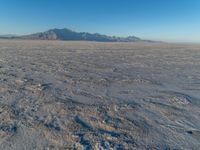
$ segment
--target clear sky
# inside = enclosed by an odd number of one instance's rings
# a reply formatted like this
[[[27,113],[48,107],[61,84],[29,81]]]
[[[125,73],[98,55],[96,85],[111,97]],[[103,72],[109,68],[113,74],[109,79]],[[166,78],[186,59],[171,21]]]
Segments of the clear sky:
[[[69,28],[78,31],[98,32],[104,34],[122,36],[134,35],[143,38],[147,39],[168,41],[177,42],[200,42],[200,0],[0,0],[0,34],[25,34],[43,31],[53,28]]]

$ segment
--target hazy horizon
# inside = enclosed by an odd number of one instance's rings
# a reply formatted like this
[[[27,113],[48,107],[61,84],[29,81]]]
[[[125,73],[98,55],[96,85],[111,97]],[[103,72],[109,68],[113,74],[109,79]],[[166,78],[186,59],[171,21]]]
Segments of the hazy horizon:
[[[68,28],[80,32],[98,33],[113,36],[136,36],[143,39],[156,40],[170,42],[185,42],[200,43],[200,30],[198,29],[200,25],[200,1],[196,0],[189,1],[185,0],[180,1],[178,0],[154,0],[150,1],[146,0],[137,0],[117,1],[112,0],[108,1],[104,0],[98,1],[90,0],[82,1],[78,0],[72,1],[73,0],[68,1],[60,0],[56,1],[50,0],[37,1],[31,0],[27,1],[23,0],[15,1],[17,0],[0,0],[1,3],[0,8],[0,35],[11,34],[22,35],[45,31],[54,28]]]

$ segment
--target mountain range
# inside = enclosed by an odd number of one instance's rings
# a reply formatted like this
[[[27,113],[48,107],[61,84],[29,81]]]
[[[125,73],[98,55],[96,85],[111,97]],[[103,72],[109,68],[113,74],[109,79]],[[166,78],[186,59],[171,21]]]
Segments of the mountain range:
[[[17,36],[18,35],[11,34],[8,34],[4,35],[0,35],[0,38],[6,38],[4,39],[9,38],[16,38]]]
[[[74,41],[91,41],[108,42],[132,42],[145,41],[152,42],[148,40],[143,40],[139,38],[134,36],[124,37],[120,37],[103,35],[98,33],[94,33],[94,34],[86,32],[78,32],[65,28],[63,29],[51,29],[47,31],[43,32],[36,33],[27,35],[19,36],[12,35],[6,36],[0,36],[0,38],[13,39],[20,39],[39,40],[55,40]]]

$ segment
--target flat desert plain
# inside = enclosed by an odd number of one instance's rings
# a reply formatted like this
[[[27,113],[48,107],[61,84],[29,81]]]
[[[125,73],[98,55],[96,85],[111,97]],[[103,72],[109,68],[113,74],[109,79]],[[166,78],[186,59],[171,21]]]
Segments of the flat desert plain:
[[[7,40],[0,40],[0,150],[62,150],[66,149],[79,150],[110,150],[108,149],[118,150],[196,150],[200,148],[200,45],[156,43],[108,43],[86,42],[45,41]]]

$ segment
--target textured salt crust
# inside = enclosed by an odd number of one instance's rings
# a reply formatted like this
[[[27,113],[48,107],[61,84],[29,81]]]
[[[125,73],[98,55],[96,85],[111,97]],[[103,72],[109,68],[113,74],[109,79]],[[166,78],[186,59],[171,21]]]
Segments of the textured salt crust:
[[[128,149],[198,149],[200,145],[200,100],[199,88],[200,78],[200,46],[196,45],[181,45],[157,43],[112,43],[78,42],[38,41],[32,41],[0,40],[0,149],[8,150],[47,149]]]

